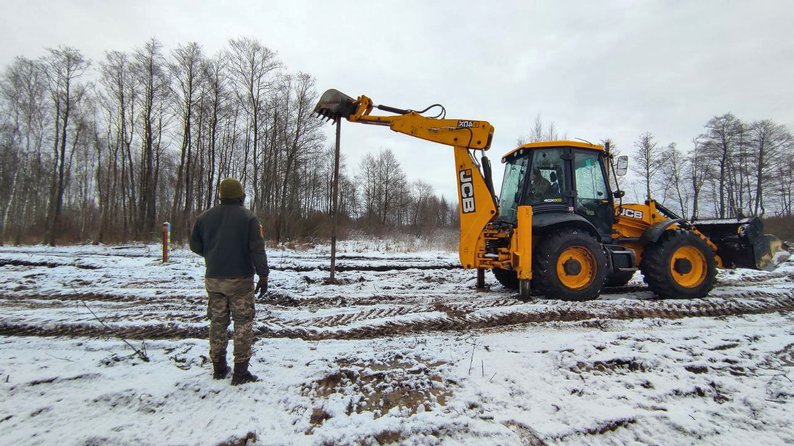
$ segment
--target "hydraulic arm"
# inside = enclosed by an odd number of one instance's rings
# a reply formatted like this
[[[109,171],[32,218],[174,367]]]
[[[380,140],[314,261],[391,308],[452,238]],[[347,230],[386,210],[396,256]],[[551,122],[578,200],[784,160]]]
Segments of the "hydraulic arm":
[[[497,215],[497,208],[494,196],[490,170],[490,163],[486,157],[482,156],[484,173],[480,169],[480,165],[471,153],[472,150],[489,150],[495,128],[487,121],[458,119],[446,119],[443,107],[437,104],[431,106],[421,111],[407,110],[381,105],[374,105],[371,99],[365,96],[359,96],[356,100],[336,90],[332,89],[325,92],[315,108],[316,113],[339,124],[341,118],[357,123],[385,126],[396,132],[437,143],[453,147],[455,159],[459,201],[460,231],[460,246],[459,251],[461,263],[466,269],[478,267],[477,254],[484,252],[483,228]],[[430,117],[421,114],[435,108],[441,109],[437,116]],[[374,109],[392,113],[391,115],[371,115]]]

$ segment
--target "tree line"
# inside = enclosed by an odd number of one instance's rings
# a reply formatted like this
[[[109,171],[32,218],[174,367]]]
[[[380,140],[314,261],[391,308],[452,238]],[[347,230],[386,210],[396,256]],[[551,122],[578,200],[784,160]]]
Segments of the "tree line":
[[[170,221],[175,241],[185,239],[195,215],[216,203],[219,180],[229,176],[241,179],[248,194],[247,203],[262,221],[269,239],[279,242],[292,239],[327,236],[330,224],[333,153],[320,127],[323,122],[311,115],[318,96],[312,75],[287,70],[274,51],[253,38],[237,38],[216,54],[209,55],[194,41],[167,52],[155,38],[130,51],[108,51],[100,61],[89,60],[77,49],[66,47],[48,49],[42,58],[17,57],[0,75],[0,242],[114,242],[155,239],[161,221]],[[689,218],[752,215],[792,215],[794,184],[793,138],[789,129],[770,120],[746,122],[728,114],[711,118],[686,152],[674,144],[660,145],[649,131],[634,142],[633,170],[639,175],[644,190],[635,196],[656,198]],[[363,157],[354,175],[343,160],[339,181],[341,227],[380,235],[396,228],[418,234],[457,224],[457,205],[435,194],[428,182],[408,180],[392,152],[387,149]],[[560,138],[553,123],[545,126],[538,115],[530,133],[518,143]]]
[[[770,120],[746,122],[729,113],[711,118],[705,125],[703,132],[692,140],[691,149],[686,153],[674,143],[661,146],[650,132],[643,133],[634,143],[633,171],[639,176],[643,189],[642,194],[636,193],[638,197],[653,198],[680,212],[684,217],[694,219],[707,217],[730,218],[745,216],[791,216],[794,196],[794,138],[787,127]]]
[[[0,242],[114,242],[155,239],[162,221],[171,221],[174,241],[185,239],[195,215],[216,203],[219,181],[228,176],[239,178],[248,194],[247,205],[259,216],[269,239],[279,242],[295,238],[326,237],[330,222],[333,155],[320,128],[322,121],[311,115],[318,97],[315,80],[310,74],[289,72],[273,50],[252,38],[231,39],[225,49],[208,56],[199,44],[191,41],[167,52],[156,38],[131,51],[108,51],[100,61],[91,61],[74,47],[47,49],[45,56],[35,59],[19,56],[0,75]],[[340,172],[340,219],[343,226],[377,233],[398,228],[419,233],[455,223],[456,206],[435,195],[430,185],[421,181],[409,182],[389,149],[364,157],[359,175],[351,175],[344,164]]]

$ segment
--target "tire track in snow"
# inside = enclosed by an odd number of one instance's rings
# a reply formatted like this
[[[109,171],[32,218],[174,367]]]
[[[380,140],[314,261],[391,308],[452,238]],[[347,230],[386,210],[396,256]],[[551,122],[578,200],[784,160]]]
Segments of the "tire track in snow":
[[[703,299],[692,301],[638,301],[630,306],[585,305],[567,302],[535,308],[519,305],[515,308],[495,306],[498,311],[482,312],[463,305],[457,307],[453,304],[417,306],[408,306],[393,313],[380,309],[371,309],[354,316],[337,315],[312,319],[284,320],[267,317],[259,321],[255,330],[256,336],[262,338],[283,337],[310,340],[341,339],[362,339],[442,331],[466,331],[531,323],[572,322],[596,319],[603,320],[622,320],[656,318],[663,319],[676,319],[690,317],[719,317],[793,311],[794,307],[794,293],[772,293],[760,291],[739,292],[732,300]],[[123,337],[129,339],[158,339],[207,338],[208,326],[191,326],[169,323],[154,323],[143,325],[112,326],[108,329],[98,324],[69,324],[57,323],[28,324],[0,318],[0,336]],[[410,312],[412,317],[403,317]]]

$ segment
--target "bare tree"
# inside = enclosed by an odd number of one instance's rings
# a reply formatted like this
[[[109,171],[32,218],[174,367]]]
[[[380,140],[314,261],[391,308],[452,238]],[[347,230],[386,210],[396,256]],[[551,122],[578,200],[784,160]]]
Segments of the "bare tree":
[[[534,142],[549,141],[561,139],[557,131],[554,122],[549,122],[547,126],[545,126],[540,113],[537,114],[530,134],[525,136],[519,137],[516,142],[518,146]]]
[[[378,202],[380,189],[379,180],[377,169],[377,160],[372,154],[368,153],[360,160],[359,173],[356,179],[360,185],[360,191],[362,196],[363,216],[365,222],[374,223],[377,219],[379,206]]]
[[[645,188],[645,200],[652,200],[652,185],[662,165],[662,154],[654,140],[653,135],[649,132],[644,132],[634,144],[635,150],[636,163],[632,164],[633,171],[639,175],[644,182]]]
[[[43,242],[54,246],[56,241],[56,233],[62,211],[65,186],[67,136],[70,129],[70,120],[73,109],[82,98],[85,92],[84,86],[77,84],[76,79],[80,77],[88,67],[90,63],[79,50],[68,47],[60,47],[56,49],[48,49],[48,54],[44,62],[48,88],[55,112],[55,121],[53,154],[55,161],[52,173],[48,223]],[[79,132],[80,126],[74,131]]]
[[[166,100],[169,94],[169,80],[161,43],[153,37],[134,53],[134,67],[136,91],[135,99],[138,106],[137,122],[141,145],[138,184],[137,203],[134,194],[132,195],[135,211],[135,218],[138,236],[142,237],[146,234],[151,234],[155,229],[157,215],[157,194],[159,179],[159,152],[158,143],[163,134],[161,129]],[[127,154],[132,169],[131,151],[128,145]]]
[[[662,155],[662,173],[663,181],[665,185],[666,195],[672,195],[683,218],[687,218],[689,214],[689,201],[691,193],[687,185],[686,176],[686,172],[689,167],[689,161],[685,155],[678,149],[676,143],[671,143]]]
[[[214,195],[221,180],[219,157],[217,152],[222,123],[229,114],[228,81],[223,55],[219,54],[207,61],[204,66],[204,76],[206,80],[208,92],[208,105],[210,112],[210,118],[208,124],[209,131],[208,154],[209,165],[205,173],[207,177],[207,191],[205,199],[205,207],[210,208]]]
[[[752,123],[749,127],[750,137],[756,163],[755,182],[755,200],[753,204],[753,214],[763,216],[766,212],[764,197],[765,187],[771,183],[775,175],[774,165],[786,161],[781,159],[785,152],[790,152],[793,140],[791,133],[783,126],[775,123],[770,120],[763,120]]]
[[[9,123],[10,135],[8,147],[9,153],[0,169],[3,178],[12,178],[10,183],[5,190],[2,214],[0,222],[0,246],[4,242],[11,212],[16,205],[17,215],[26,216],[29,206],[39,201],[35,184],[41,170],[41,152],[44,140],[44,130],[46,115],[45,95],[46,91],[42,67],[38,62],[19,56],[6,70],[0,82],[0,110],[11,119]],[[34,187],[20,188],[23,177],[26,184]],[[24,220],[20,219],[16,224],[21,227]]]
[[[716,167],[714,173],[716,177],[717,213],[720,218],[724,218],[731,211],[730,194],[731,185],[728,181],[732,174],[732,159],[736,152],[742,130],[742,124],[733,114],[726,114],[711,119],[706,125],[706,132],[699,137],[703,150],[707,157]]]
[[[781,157],[780,162],[775,166],[776,180],[776,188],[779,195],[779,215],[788,216],[794,215],[794,160],[790,157]]]
[[[386,226],[391,221],[397,224],[400,224],[400,215],[399,211],[403,210],[408,204],[409,193],[407,189],[407,183],[406,176],[393,153],[390,149],[384,149],[380,151],[375,160],[376,184],[378,192],[377,198],[379,220],[382,226]]]
[[[289,216],[288,207],[290,182],[297,191],[302,185],[297,176],[293,174],[297,164],[310,161],[319,153],[323,140],[320,130],[321,121],[312,116],[315,101],[317,96],[314,79],[306,73],[300,73],[295,76],[285,76],[286,109],[282,116],[284,120],[280,133],[281,141],[279,145],[283,150],[283,162],[280,169],[281,185],[279,194],[280,198],[276,228],[276,240],[280,241]],[[297,208],[297,201],[292,204]]]
[[[417,235],[421,233],[423,229],[433,225],[433,212],[432,208],[433,191],[432,186],[428,183],[422,180],[414,180],[410,185],[411,198],[410,211],[410,223]]]
[[[263,45],[258,41],[250,38],[230,39],[228,56],[230,72],[238,99],[248,117],[250,129],[245,146],[244,158],[248,161],[250,149],[253,169],[252,177],[254,182],[258,180],[260,166],[259,151],[260,129],[265,112],[266,95],[272,86],[274,74],[281,66],[274,51]],[[242,170],[242,180],[244,185],[251,182],[247,170],[248,163],[244,163]],[[252,202],[254,210],[259,202],[258,188],[253,186],[254,194]]]
[[[124,235],[128,234],[129,227],[134,224],[134,212],[136,200],[135,165],[133,161],[132,145],[134,134],[137,101],[139,96],[136,81],[136,66],[127,53],[112,51],[105,54],[105,58],[100,64],[100,84],[99,101],[106,113],[105,124],[107,156],[106,161],[105,184],[100,195],[101,206],[98,239],[104,242],[110,228],[120,228]]]
[[[194,137],[192,133],[193,127],[193,119],[202,79],[203,54],[199,45],[194,42],[179,46],[172,54],[173,62],[168,65],[176,84],[174,91],[175,106],[181,122],[181,141],[180,160],[177,171],[176,188],[171,211],[174,230],[174,238],[180,239],[188,232],[189,218],[193,203],[191,175]]]
[[[685,175],[690,186],[692,202],[691,209],[691,219],[696,220],[699,216],[701,193],[707,178],[711,176],[707,155],[699,138],[695,138],[693,141],[694,148],[689,156],[686,164]]]

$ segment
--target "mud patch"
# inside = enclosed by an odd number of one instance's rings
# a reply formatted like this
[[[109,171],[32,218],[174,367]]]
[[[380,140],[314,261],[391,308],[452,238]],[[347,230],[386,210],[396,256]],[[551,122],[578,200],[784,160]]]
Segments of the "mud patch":
[[[794,366],[794,344],[790,344],[780,351],[775,353],[775,359],[780,362],[783,366],[790,367]]]
[[[735,342],[729,342],[731,343],[722,344],[714,347],[709,350],[716,351],[720,351],[727,350],[735,348],[739,346],[739,344]]]
[[[584,362],[580,361],[574,366],[569,369],[573,372],[578,373],[611,374],[617,373],[622,374],[628,372],[647,372],[651,371],[651,367],[644,363],[633,358],[628,359],[624,358],[617,358],[604,361]]]
[[[718,404],[722,404],[731,400],[730,396],[725,393],[720,385],[713,381],[706,386],[695,386],[691,389],[674,389],[669,395],[678,398],[682,397],[711,399]]]
[[[591,428],[578,432],[572,435],[578,434],[591,435],[603,435],[610,432],[613,432],[621,428],[625,428],[636,422],[636,420],[632,418],[619,418],[621,419],[609,420],[602,422]]]
[[[396,444],[403,439],[403,435],[399,432],[391,430],[385,430],[375,435],[374,438],[379,445],[392,444]]]
[[[706,366],[698,365],[687,365],[689,366],[685,366],[685,369],[691,373],[696,374],[703,374],[707,373],[710,369]]]
[[[94,270],[100,269],[101,267],[87,264],[69,263],[41,262],[16,259],[0,259],[0,266],[26,266],[41,267],[54,268],[66,266],[77,267],[75,268]]]
[[[503,424],[516,434],[519,438],[522,445],[531,446],[545,446],[546,444],[538,433],[533,429],[531,427],[517,421],[511,420]]]
[[[50,384],[64,382],[80,380],[87,379],[94,379],[99,377],[102,375],[95,373],[89,373],[85,374],[81,374],[76,376],[63,378],[59,377],[55,377],[46,379],[35,380],[28,383],[29,386],[35,386],[45,384]],[[12,386],[12,391],[14,388]]]
[[[466,316],[467,312],[462,310],[443,303],[438,302],[433,304],[433,309],[436,311],[445,313],[448,317],[453,318],[462,318]]]
[[[335,265],[336,272],[357,272],[361,271],[378,272],[400,271],[413,270],[455,270],[462,269],[462,265],[450,263],[426,264],[421,263],[411,264],[371,264],[345,265]],[[330,271],[330,267],[325,265],[284,265],[282,266],[271,267],[271,270],[290,272]]]
[[[370,411],[376,419],[390,412],[396,412],[406,416],[414,415],[418,412],[431,411],[445,405],[452,394],[451,387],[455,384],[444,378],[439,369],[445,364],[440,362],[432,363],[417,357],[409,357],[397,354],[386,354],[373,361],[366,361],[344,358],[337,361],[338,368],[330,371],[323,377],[302,386],[301,393],[313,401],[309,422],[313,426],[318,426],[334,416],[357,414]],[[383,433],[384,438],[399,438],[399,434],[395,432]]]
[[[227,440],[217,444],[217,446],[244,446],[250,444],[256,444],[257,440],[257,435],[253,432],[249,432],[244,435],[239,437],[233,437]]]
[[[598,422],[593,426],[581,429],[577,429],[570,432],[550,438],[555,442],[559,441],[570,440],[577,437],[593,437],[605,435],[623,428],[627,428],[637,421],[633,418],[619,418],[615,419],[611,419]],[[605,439],[600,439],[594,444],[599,444],[603,442],[610,444],[620,444],[613,441],[609,441]],[[589,441],[574,441],[575,444],[580,443],[590,444],[593,440],[589,438]]]

